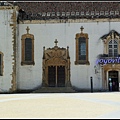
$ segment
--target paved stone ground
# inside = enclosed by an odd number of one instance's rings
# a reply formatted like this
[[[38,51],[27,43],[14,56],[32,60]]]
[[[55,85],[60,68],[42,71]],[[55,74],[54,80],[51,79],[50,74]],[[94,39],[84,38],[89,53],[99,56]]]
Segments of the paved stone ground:
[[[73,119],[81,119],[88,118],[92,119],[100,118],[102,119],[107,118],[116,119],[120,118],[120,92],[97,92],[95,93],[39,93],[19,94],[0,94],[0,118],[9,118],[7,119],[16,118],[31,118],[31,119],[35,118],[46,119],[46,118],[53,119],[61,118],[68,119],[68,118]]]

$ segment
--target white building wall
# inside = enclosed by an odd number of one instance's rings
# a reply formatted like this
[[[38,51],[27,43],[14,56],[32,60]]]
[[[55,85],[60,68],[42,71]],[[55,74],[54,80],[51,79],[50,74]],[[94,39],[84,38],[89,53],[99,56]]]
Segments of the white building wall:
[[[12,30],[10,24],[11,22],[12,24],[11,17],[13,10],[3,9],[5,10],[0,10],[0,29],[1,27],[0,32],[1,32],[0,35],[0,42],[1,42],[0,46],[0,50],[3,54],[3,76],[0,76],[0,92],[8,92],[11,87],[12,74],[13,70],[13,60],[14,62],[13,57],[13,41],[12,43],[13,39]]]
[[[43,48],[45,45],[45,48],[50,48],[54,47],[54,42],[56,38],[58,41],[58,46],[61,47],[67,48],[67,46],[69,46],[69,50],[71,65],[71,81],[72,85],[78,88],[90,89],[91,85],[90,80],[91,75],[93,78],[93,87],[96,89],[101,89],[102,87],[102,76],[101,69],[98,69],[99,73],[95,74],[95,68],[94,68],[97,55],[102,54],[103,54],[103,43],[101,39],[99,38],[106,34],[110,32],[109,31],[113,29],[117,31],[119,34],[120,30],[120,27],[119,29],[120,23],[118,22],[90,22],[82,23],[84,22],[80,23],[53,23],[33,24],[19,24],[18,49],[18,55],[19,53],[18,62],[18,68],[19,68],[17,72],[18,74],[18,80],[17,78],[18,85],[18,89],[33,89],[41,85],[42,81],[42,66]],[[76,51],[75,44],[75,37],[76,33],[80,33],[80,27],[83,26],[84,28],[83,32],[88,34],[89,40],[89,45],[88,43],[89,51],[89,59],[90,65],[76,65],[74,64],[75,60],[75,55]],[[27,65],[21,66],[21,36],[26,33],[26,29],[28,25],[30,29],[29,33],[34,35],[34,55],[35,65]]]

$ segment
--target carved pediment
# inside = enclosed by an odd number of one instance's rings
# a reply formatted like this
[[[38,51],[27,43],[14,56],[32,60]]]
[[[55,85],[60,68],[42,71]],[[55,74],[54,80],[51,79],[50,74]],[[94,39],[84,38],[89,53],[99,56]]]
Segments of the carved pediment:
[[[66,48],[61,48],[57,46],[58,41],[56,39],[55,41],[55,46],[53,48],[49,48],[45,50],[45,47],[43,47],[43,59],[47,59],[46,60],[53,58],[57,58],[55,57],[63,59],[69,59],[70,58],[69,55],[69,51],[68,53],[69,49],[68,51],[69,47],[68,46],[66,50]]]
[[[21,39],[22,38],[23,41],[25,38],[30,38],[34,40],[34,35],[29,33],[29,29],[30,30],[28,26],[27,25],[26,31],[27,29],[27,33],[22,35]]]
[[[120,34],[114,30],[112,30],[107,34],[103,35],[101,38],[105,44],[106,43],[110,40],[113,39],[119,40],[120,38]]]
[[[46,65],[54,65],[52,66],[59,65],[65,65],[66,63],[66,61],[59,58],[53,58],[51,59],[50,59],[46,61]]]
[[[88,34],[87,33],[83,33],[83,29],[84,29],[82,25],[81,27],[80,30],[81,28],[81,33],[77,33],[76,36],[75,40],[76,39],[79,39],[81,37],[86,37],[84,38],[88,39]]]
[[[107,64],[103,66],[103,68],[105,71],[112,70],[120,70],[120,64]]]
[[[66,51],[64,50],[47,50],[45,53],[45,58],[48,59],[55,58],[53,57],[64,58],[65,60],[66,56]]]

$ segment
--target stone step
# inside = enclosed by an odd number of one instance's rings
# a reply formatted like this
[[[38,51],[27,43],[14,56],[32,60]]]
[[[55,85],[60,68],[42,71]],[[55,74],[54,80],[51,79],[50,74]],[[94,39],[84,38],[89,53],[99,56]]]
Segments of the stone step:
[[[74,93],[78,91],[76,91],[71,87],[42,87],[32,92],[33,93]]]

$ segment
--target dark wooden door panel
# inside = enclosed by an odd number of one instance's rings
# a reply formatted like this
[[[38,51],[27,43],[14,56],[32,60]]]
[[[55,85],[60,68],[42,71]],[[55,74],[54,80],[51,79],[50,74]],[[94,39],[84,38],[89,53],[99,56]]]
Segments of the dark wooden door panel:
[[[56,67],[54,66],[49,66],[48,69],[48,81],[49,87],[55,87],[56,85]]]
[[[57,86],[60,87],[64,87],[65,85],[65,66],[58,66],[57,69]]]

